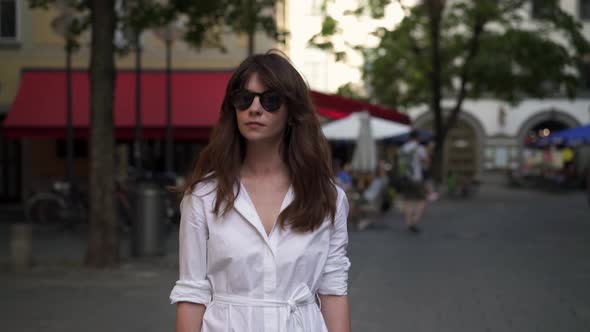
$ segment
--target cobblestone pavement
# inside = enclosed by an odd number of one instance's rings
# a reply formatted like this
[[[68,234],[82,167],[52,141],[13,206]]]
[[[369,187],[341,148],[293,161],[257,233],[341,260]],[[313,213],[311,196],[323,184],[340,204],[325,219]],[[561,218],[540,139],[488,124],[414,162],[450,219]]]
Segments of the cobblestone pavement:
[[[511,191],[492,185],[483,187],[478,196],[467,200],[442,200],[428,207],[422,225],[423,233],[414,237],[402,227],[400,213],[390,212],[365,231],[350,233],[350,256],[352,263],[350,278],[350,295],[353,331],[376,331],[423,332],[438,331],[469,332],[483,331],[516,332],[567,332],[590,331],[590,210],[582,193],[551,194],[526,191]],[[0,260],[5,261],[0,276],[0,330],[5,331],[89,331],[173,331],[175,308],[168,304],[168,294],[176,278],[176,234],[170,234],[168,242],[169,255],[160,258],[134,259],[128,257],[129,240],[124,241],[122,247],[124,262],[120,269],[109,271],[88,270],[79,267],[85,248],[83,231],[74,233],[39,230],[34,233],[36,266],[32,271],[16,273],[6,270],[10,227],[0,222]]]

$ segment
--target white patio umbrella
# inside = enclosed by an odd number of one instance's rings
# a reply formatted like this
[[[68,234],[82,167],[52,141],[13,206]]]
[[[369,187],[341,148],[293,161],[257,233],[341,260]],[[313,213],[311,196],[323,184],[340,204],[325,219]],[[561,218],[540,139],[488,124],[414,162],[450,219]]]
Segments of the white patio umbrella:
[[[361,127],[361,118],[365,116],[369,118],[369,125],[373,139],[377,140],[399,136],[409,133],[412,130],[410,126],[387,120],[371,116],[366,112],[358,112],[352,114],[345,118],[333,121],[322,126],[322,131],[328,140],[344,140],[353,141],[359,138]]]
[[[351,163],[351,170],[363,172],[372,172],[376,169],[377,161],[377,152],[375,140],[373,134],[373,129],[370,123],[371,117],[367,112],[363,112],[358,115],[359,127],[357,131],[358,134],[356,144]]]

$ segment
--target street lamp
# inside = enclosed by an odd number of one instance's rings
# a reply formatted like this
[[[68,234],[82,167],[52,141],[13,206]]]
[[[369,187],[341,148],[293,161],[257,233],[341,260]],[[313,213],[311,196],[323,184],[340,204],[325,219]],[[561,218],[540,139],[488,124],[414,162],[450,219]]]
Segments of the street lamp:
[[[75,37],[71,30],[72,25],[75,20],[75,18],[71,10],[66,7],[62,7],[63,12],[52,21],[51,24],[52,29],[65,40],[65,45],[66,61],[65,65],[66,71],[66,149],[66,179],[68,183],[72,183],[73,173],[73,138],[72,103],[72,95],[71,91],[72,87],[71,70],[71,55],[75,45],[74,38]]]
[[[173,21],[163,27],[153,30],[156,36],[165,43],[166,51],[166,133],[165,156],[166,173],[172,173],[174,168],[173,161],[173,149],[172,114],[172,95],[171,72],[172,48],[174,41],[182,36],[185,32],[182,21]]]
[[[143,172],[142,161],[142,148],[141,144],[142,130],[141,101],[141,70],[142,66],[141,61],[141,55],[142,51],[140,37],[141,39],[141,31],[138,29],[134,29],[134,33],[135,57],[135,77],[136,87],[135,95],[136,99],[135,106],[135,130],[134,149],[133,153],[137,175],[141,176]]]
[[[142,136],[141,91],[141,74],[142,66],[141,59],[142,55],[141,34],[146,27],[142,19],[137,20],[139,13],[143,7],[148,4],[149,0],[122,0],[123,11],[128,15],[128,26],[125,32],[129,35],[131,43],[134,47],[135,51],[135,131],[133,149],[133,158],[137,176],[143,177],[142,154],[142,144],[141,140]]]

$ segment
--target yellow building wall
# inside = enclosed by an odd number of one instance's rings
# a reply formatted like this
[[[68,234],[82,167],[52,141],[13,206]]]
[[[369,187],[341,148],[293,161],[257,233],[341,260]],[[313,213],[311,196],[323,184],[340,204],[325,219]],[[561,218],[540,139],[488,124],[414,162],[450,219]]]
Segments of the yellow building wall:
[[[42,9],[30,10],[28,6],[21,4],[19,15],[19,23],[20,39],[18,45],[0,46],[0,108],[9,108],[18,90],[22,68],[55,68],[64,69],[65,63],[64,43],[60,36],[53,31],[50,24],[59,13],[53,9],[46,10]],[[214,70],[235,68],[247,55],[247,37],[228,33],[223,38],[227,52],[223,53],[217,49],[204,47],[197,49],[181,41],[174,43],[172,54],[172,70]],[[164,43],[158,39],[152,31],[146,31],[142,37],[144,48],[142,59],[142,65],[144,69],[153,70],[163,70],[165,66],[165,50]],[[72,68],[88,68],[90,56],[90,33],[86,32],[80,39],[81,49],[72,56]],[[117,69],[133,69],[135,65],[135,56],[132,52],[124,56],[116,56],[116,63]],[[262,52],[278,46],[276,42],[272,41],[263,34],[257,34],[256,39],[256,50]]]
[[[55,33],[51,27],[51,23],[59,14],[59,12],[50,8],[47,10],[34,10],[30,11],[31,20],[27,22],[23,20],[23,24],[29,24],[32,26],[31,35],[32,43],[40,48],[47,47],[62,47],[63,43],[62,39],[59,35]]]

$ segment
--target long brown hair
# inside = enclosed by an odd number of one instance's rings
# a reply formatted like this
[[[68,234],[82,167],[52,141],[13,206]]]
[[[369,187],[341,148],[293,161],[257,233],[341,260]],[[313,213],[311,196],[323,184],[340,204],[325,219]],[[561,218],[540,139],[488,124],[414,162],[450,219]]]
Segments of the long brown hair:
[[[232,208],[236,197],[233,190],[239,183],[239,172],[245,156],[245,140],[238,130],[236,111],[230,101],[233,92],[244,87],[250,76],[255,73],[267,88],[278,91],[282,94],[288,115],[288,124],[284,131],[280,149],[281,157],[288,167],[294,193],[294,200],[278,217],[279,226],[283,227],[288,224],[295,230],[301,232],[314,231],[329,215],[333,221],[335,215],[337,192],[334,184],[330,149],[321,129],[307,85],[301,76],[286,58],[272,50],[265,54],[252,55],[242,62],[232,76],[228,84],[222,105],[220,118],[214,128],[209,142],[193,165],[193,169],[184,188],[183,193],[191,192],[198,183],[210,180],[216,180],[216,200],[213,212],[218,215],[223,204],[222,216]]]

